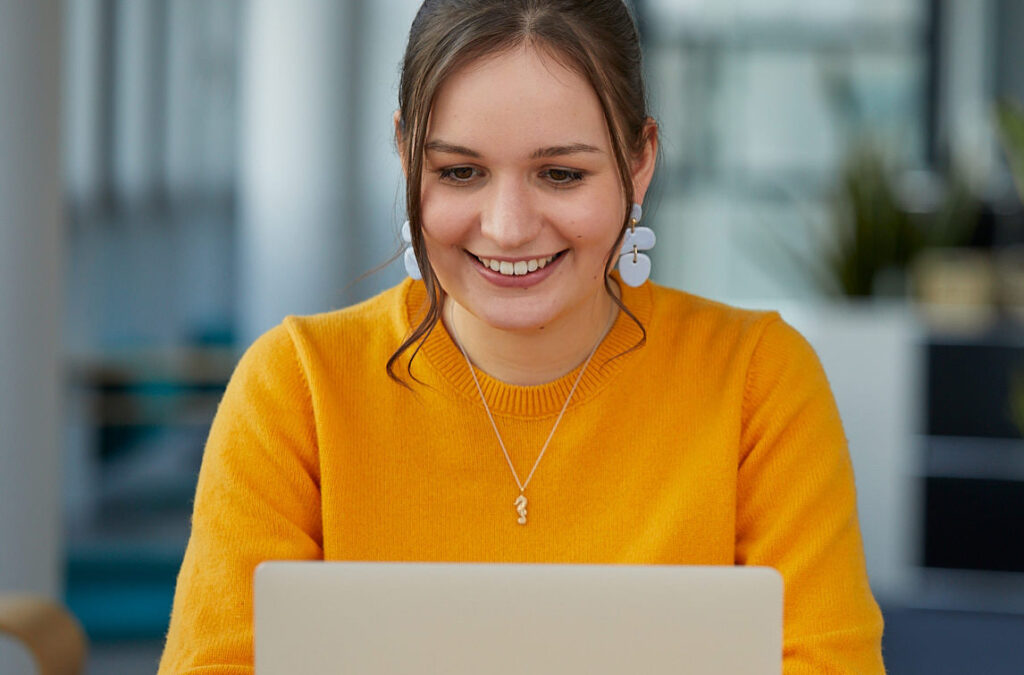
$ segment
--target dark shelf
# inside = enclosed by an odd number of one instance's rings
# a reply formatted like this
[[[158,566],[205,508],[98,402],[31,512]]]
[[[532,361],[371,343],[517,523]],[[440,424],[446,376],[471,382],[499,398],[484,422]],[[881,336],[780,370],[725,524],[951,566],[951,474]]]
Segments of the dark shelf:
[[[1014,380],[1021,382],[1017,387],[1024,386],[1024,338],[1017,344],[1007,344],[1005,335],[1001,335],[997,343],[991,335],[986,341],[960,342],[930,342],[927,347],[928,372],[927,377],[927,434],[932,435],[965,436],[999,438],[1021,438],[1020,421],[1015,421],[1011,399],[1014,395]]]
[[[1024,572],[1024,483],[1014,481],[962,478],[931,477],[925,479],[924,565],[929,567],[1017,572]]]

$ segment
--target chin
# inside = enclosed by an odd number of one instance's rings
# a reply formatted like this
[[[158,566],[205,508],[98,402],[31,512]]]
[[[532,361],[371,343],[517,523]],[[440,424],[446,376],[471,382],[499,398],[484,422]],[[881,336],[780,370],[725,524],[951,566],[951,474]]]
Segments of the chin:
[[[479,318],[495,329],[511,332],[526,332],[540,329],[549,324],[556,318],[552,314],[546,313],[536,315],[515,313],[485,314]]]
[[[555,308],[537,303],[535,299],[530,298],[514,299],[499,299],[495,298],[470,305],[467,309],[481,321],[496,329],[511,332],[525,332],[539,329],[555,321],[560,314]]]

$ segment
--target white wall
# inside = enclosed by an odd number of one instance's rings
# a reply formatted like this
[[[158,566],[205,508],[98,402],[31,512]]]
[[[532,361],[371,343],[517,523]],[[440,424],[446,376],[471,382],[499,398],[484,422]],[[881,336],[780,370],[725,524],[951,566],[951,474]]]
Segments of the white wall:
[[[59,436],[60,425],[59,382],[59,352],[62,258],[61,186],[59,156],[60,130],[60,50],[62,31],[60,3],[0,0],[0,177],[0,592],[12,589],[55,597],[59,594]],[[10,673],[25,666],[23,652],[12,656],[8,645],[0,643],[0,672]]]

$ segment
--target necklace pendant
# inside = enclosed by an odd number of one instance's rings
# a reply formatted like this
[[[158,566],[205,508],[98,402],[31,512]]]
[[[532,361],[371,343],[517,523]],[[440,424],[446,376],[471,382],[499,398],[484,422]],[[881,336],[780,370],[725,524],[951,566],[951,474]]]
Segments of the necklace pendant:
[[[527,498],[521,493],[514,502],[519,517],[517,521],[520,525],[525,525],[527,522]]]

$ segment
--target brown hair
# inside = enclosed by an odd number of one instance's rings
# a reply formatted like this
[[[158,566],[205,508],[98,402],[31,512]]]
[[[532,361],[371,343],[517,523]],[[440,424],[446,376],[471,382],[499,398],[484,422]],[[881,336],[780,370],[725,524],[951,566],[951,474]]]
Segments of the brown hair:
[[[639,321],[613,292],[608,274],[615,263],[618,244],[628,224],[628,208],[634,199],[630,160],[643,149],[648,112],[641,53],[635,22],[623,0],[424,0],[413,21],[402,67],[399,95],[399,125],[406,177],[406,209],[412,236],[412,246],[418,260],[426,288],[428,306],[424,317],[386,363],[389,376],[400,382],[392,368],[403,353],[416,344],[407,367],[411,376],[411,361],[441,318],[441,287],[428,262],[422,230],[421,189],[424,148],[429,118],[436,94],[447,77],[464,65],[481,57],[506,51],[524,44],[542,48],[587,79],[595,91],[608,125],[616,163],[624,191],[623,222],[616,244],[607,254],[604,288],[615,303],[639,325],[643,335],[636,348],[646,341],[646,331]]]

